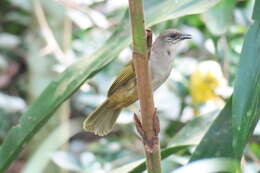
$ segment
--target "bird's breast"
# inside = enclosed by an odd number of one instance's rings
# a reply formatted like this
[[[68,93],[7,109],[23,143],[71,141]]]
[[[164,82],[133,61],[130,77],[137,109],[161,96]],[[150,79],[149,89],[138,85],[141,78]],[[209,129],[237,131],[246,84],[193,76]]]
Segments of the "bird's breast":
[[[167,79],[168,78],[170,74],[172,69],[171,59],[170,57],[158,58],[160,57],[154,58],[151,56],[150,62],[151,70],[151,75],[153,88],[154,90],[161,86]]]

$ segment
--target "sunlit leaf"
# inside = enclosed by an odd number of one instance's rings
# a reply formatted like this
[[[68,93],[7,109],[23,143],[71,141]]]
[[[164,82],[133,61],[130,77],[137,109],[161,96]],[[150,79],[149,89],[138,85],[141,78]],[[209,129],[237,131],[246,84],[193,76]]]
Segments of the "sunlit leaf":
[[[260,12],[259,14],[260,8],[260,1],[256,0],[255,3],[253,15],[253,19],[258,20],[259,22],[260,18]]]
[[[206,25],[211,32],[216,35],[220,35],[225,33],[228,29],[233,20],[233,14],[236,0],[222,0],[215,6],[205,13],[203,14],[203,18]]]
[[[192,156],[190,161],[193,161],[207,158],[220,157],[229,157],[233,158],[234,154],[232,144],[232,122],[231,124],[232,118],[232,103],[231,99],[230,99],[224,108],[220,113],[211,126],[203,138],[200,143],[196,148]]]
[[[220,1],[221,0],[165,0],[160,3],[161,4],[156,3],[158,4],[152,8],[156,12],[154,13],[149,13],[149,11],[145,11],[146,19],[148,26],[156,24],[166,20],[174,19],[175,18],[186,15],[195,14],[201,13],[207,10],[214,5]]]
[[[240,63],[236,76],[235,88],[232,100],[230,99],[203,139],[192,155],[191,161],[204,158],[217,157],[223,157],[240,158],[242,155],[246,144],[249,138],[252,134],[260,114],[260,67],[259,69],[260,61],[260,24],[257,20],[250,28],[245,38],[242,52],[240,58]]]
[[[232,112],[234,137],[234,145],[237,157],[241,157],[242,154],[247,141],[252,134],[260,115],[260,67],[260,21],[256,21],[250,28],[245,38],[244,44],[240,58],[240,63],[238,69],[235,85],[233,101],[233,108]]]
[[[232,160],[228,158],[214,158],[210,159],[205,159],[196,161],[182,167],[172,172],[175,173],[188,173],[192,172],[207,173],[225,172],[236,173],[241,173],[239,162]]]
[[[200,116],[195,118],[186,124],[171,140],[170,144],[174,146],[183,145],[198,145],[201,140],[216,117],[217,113],[218,112],[214,111],[206,115]]]
[[[26,163],[22,171],[22,173],[31,173],[35,171],[37,169],[38,172],[43,172],[45,168],[51,159],[52,154],[60,147],[66,142],[68,141],[70,137],[81,131],[81,128],[77,126],[81,123],[77,120],[71,120],[63,123],[52,132],[37,149],[34,153]]]

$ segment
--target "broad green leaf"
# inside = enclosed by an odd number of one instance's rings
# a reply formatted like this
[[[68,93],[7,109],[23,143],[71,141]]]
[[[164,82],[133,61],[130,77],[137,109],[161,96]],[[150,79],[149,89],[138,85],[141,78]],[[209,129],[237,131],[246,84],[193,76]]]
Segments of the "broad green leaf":
[[[206,115],[200,116],[195,118],[189,122],[172,138],[170,143],[172,146],[187,145],[198,145],[201,140],[213,122],[217,115],[217,110]]]
[[[22,147],[38,130],[51,116],[59,106],[81,86],[85,81],[87,79],[97,71],[101,69],[104,65],[108,63],[114,58],[115,58],[119,51],[126,47],[130,43],[130,39],[127,32],[123,32],[128,29],[127,27],[128,23],[126,15],[122,21],[122,25],[118,25],[116,30],[109,40],[108,39],[105,45],[99,49],[89,57],[83,58],[78,61],[74,64],[68,67],[55,81],[51,82],[39,97],[28,109],[22,116],[18,125],[11,130],[1,146],[0,151],[0,173],[7,167],[20,151]]]
[[[240,58],[240,63],[237,74],[233,99],[228,102],[205,136],[204,137],[192,156],[191,161],[204,158],[219,157],[223,157],[240,158],[243,153],[244,148],[256,125],[260,111],[260,48],[260,24],[257,20],[250,28],[245,38],[245,40]]]
[[[207,27],[210,31],[212,33],[216,35],[221,35],[225,33],[228,29],[233,20],[233,10],[235,6],[235,0],[223,0],[220,2],[215,6],[203,14],[203,19]]]
[[[143,159],[141,160],[139,160],[132,163],[130,163],[119,168],[112,170],[111,173],[142,173],[145,169],[146,171],[146,167],[145,160]],[[173,154],[186,149],[192,145],[182,145],[178,146],[173,146],[165,149],[161,151],[161,158],[162,160],[168,157]]]
[[[26,142],[28,142],[32,137],[48,120],[59,106],[69,97],[88,79],[105,66],[115,59],[121,50],[130,44],[129,20],[127,14],[125,16],[117,27],[112,35],[101,48],[97,49],[93,54],[88,57],[82,58],[72,65],[67,68],[57,79],[50,83],[39,97],[28,109],[22,116],[18,125],[10,130],[0,149],[0,172],[4,171],[17,156]],[[147,17],[146,22],[147,26],[151,26],[169,19],[173,19],[181,16],[203,12],[218,2],[220,1],[218,0],[164,0],[154,6],[145,9],[145,14]]]
[[[69,140],[70,136],[71,137],[82,130],[81,129],[78,125],[80,124],[80,120],[70,120],[64,122],[51,133],[43,142],[34,153],[26,163],[22,171],[22,173],[34,173],[36,169],[38,173],[39,172],[43,172],[45,168],[51,159],[53,153]]]
[[[188,164],[172,172],[175,173],[188,173],[192,172],[207,173],[226,172],[231,173],[241,173],[240,164],[235,160],[234,160],[227,158],[213,158],[209,159],[204,159],[193,162]]]
[[[253,15],[253,19],[260,21],[260,11],[259,13],[260,9],[260,1],[259,0],[255,0],[254,10]]]
[[[150,26],[159,23],[163,21],[172,19],[186,15],[197,14],[204,12],[214,5],[220,1],[221,0],[164,0],[159,4],[157,3],[152,9],[156,12],[154,13],[150,13],[145,11],[146,21],[149,27]]]
[[[190,160],[191,161],[193,161],[207,158],[220,157],[228,157],[233,158],[234,154],[232,146],[232,138],[233,140],[232,133],[232,100],[230,99],[218,116],[213,123],[203,138],[200,143],[196,148]]]
[[[234,150],[236,151],[236,155],[239,159],[243,153],[244,148],[248,140],[252,134],[256,124],[259,118],[260,112],[260,50],[260,21],[255,21],[250,28],[247,34],[246,34],[242,52],[240,56],[240,62],[236,76],[236,78],[232,108],[232,117],[234,137]]]

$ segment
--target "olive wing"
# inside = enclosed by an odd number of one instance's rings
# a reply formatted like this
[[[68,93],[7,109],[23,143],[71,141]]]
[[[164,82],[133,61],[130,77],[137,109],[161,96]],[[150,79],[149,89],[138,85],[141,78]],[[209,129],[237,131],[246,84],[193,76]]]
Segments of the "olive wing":
[[[120,88],[126,84],[127,84],[128,81],[135,78],[134,68],[133,63],[131,60],[124,68],[123,70],[112,84],[108,92],[108,96],[110,96],[119,88]]]

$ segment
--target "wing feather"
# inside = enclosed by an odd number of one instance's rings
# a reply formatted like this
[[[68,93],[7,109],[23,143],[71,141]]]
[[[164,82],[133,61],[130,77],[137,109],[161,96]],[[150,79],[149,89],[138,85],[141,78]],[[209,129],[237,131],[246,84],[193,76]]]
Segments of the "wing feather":
[[[124,85],[131,79],[135,78],[134,68],[132,60],[124,67],[124,69],[123,70],[112,84],[108,92],[108,96],[112,95],[116,90]]]

